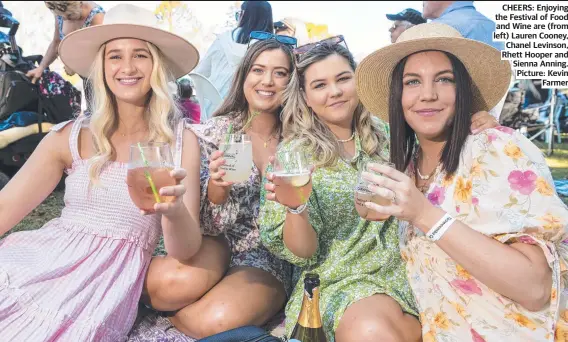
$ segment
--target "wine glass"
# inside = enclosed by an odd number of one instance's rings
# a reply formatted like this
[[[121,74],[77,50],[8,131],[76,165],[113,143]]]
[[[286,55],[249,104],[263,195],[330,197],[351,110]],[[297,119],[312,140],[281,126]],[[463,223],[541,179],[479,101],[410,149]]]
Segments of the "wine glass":
[[[160,188],[176,185],[176,180],[170,174],[174,167],[171,150],[169,144],[153,142],[154,143],[139,143],[131,146],[126,180],[130,197],[135,205],[142,210],[149,212],[153,212],[154,203],[170,202],[174,200],[174,196],[163,196],[159,195]]]
[[[274,164],[274,178],[273,183],[275,186],[275,195],[280,203],[290,208],[296,208],[304,204],[308,201],[312,190],[311,173],[313,165],[302,151],[296,151],[287,151],[277,152]]]
[[[389,218],[391,215],[382,214],[366,207],[364,202],[372,202],[382,206],[388,206],[392,204],[392,199],[383,197],[371,191],[369,187],[372,184],[362,177],[362,172],[377,173],[368,167],[371,162],[363,163],[363,164],[359,171],[357,183],[354,190],[354,201],[356,210],[360,217],[369,221],[383,221]],[[379,163],[394,168],[394,164],[389,162],[381,162]]]

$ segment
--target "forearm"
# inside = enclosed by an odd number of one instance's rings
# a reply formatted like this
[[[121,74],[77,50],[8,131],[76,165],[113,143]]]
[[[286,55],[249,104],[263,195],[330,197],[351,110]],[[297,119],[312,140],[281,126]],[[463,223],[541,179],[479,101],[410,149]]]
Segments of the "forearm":
[[[317,250],[318,244],[318,238],[315,231],[309,222],[308,213],[308,208],[300,214],[294,214],[287,212],[283,230],[283,238],[285,246],[295,255],[301,258],[308,259],[312,257]]]
[[[207,196],[209,201],[215,204],[219,205],[224,204],[227,200],[229,196],[231,187],[222,187],[212,184],[211,180],[208,181],[207,192]]]
[[[178,216],[162,216],[162,227],[164,239],[164,245],[168,254],[174,258],[180,260],[187,260],[194,256],[198,251],[201,245],[202,237],[198,221],[197,221],[191,216],[187,210],[183,210],[183,213]]]
[[[45,54],[42,59],[40,66],[44,69],[45,69],[51,65],[55,60],[58,56],[58,47],[60,42],[58,41],[52,41],[49,46]]]
[[[526,253],[510,245],[507,245],[474,230],[460,221],[456,220],[445,234],[437,242],[438,246],[443,250],[458,264],[478,280],[493,290],[519,303],[529,309],[539,310],[538,304],[533,304],[549,297],[552,281],[552,274],[550,269],[546,264],[543,254],[535,256],[538,252],[542,253],[539,247],[529,245],[521,247]],[[416,222],[414,225],[426,233],[443,217],[444,211],[439,208],[432,207],[420,222]],[[531,247],[539,250],[529,250]]]

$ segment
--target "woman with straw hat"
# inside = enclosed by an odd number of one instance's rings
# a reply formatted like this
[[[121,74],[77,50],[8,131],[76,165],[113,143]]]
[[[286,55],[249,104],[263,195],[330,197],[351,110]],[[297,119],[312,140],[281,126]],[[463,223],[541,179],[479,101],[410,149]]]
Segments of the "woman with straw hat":
[[[381,206],[368,202],[366,207],[386,215],[393,215],[401,220],[401,250],[407,264],[407,275],[419,306],[424,341],[553,341],[559,315],[565,317],[562,311],[566,301],[561,294],[566,284],[568,210],[553,190],[550,172],[540,150],[519,133],[505,127],[486,130],[478,135],[469,135],[471,112],[492,108],[509,88],[510,62],[501,60],[499,51],[486,44],[464,38],[448,25],[431,23],[416,26],[404,32],[395,44],[376,51],[362,61],[357,71],[357,88],[363,104],[375,113],[387,113],[391,129],[391,159],[397,169],[376,164],[372,169],[382,175],[368,173],[364,177],[375,184],[373,192],[392,199],[391,205]],[[563,323],[558,325],[559,335],[564,336]]]
[[[199,149],[196,136],[180,124],[181,117],[167,84],[192,70],[199,59],[197,50],[183,38],[157,28],[154,13],[131,5],[119,5],[108,11],[103,24],[79,30],[68,35],[60,44],[59,54],[65,64],[82,76],[90,79],[94,86],[94,110],[91,115],[58,125],[41,143],[22,169],[0,193],[0,235],[7,232],[50,194],[65,172],[69,175],[66,180],[65,206],[60,217],[48,222],[42,229],[11,234],[0,242],[0,341],[124,341],[134,322],[146,272],[154,249],[162,232],[169,255],[179,260],[188,260],[200,251],[201,237],[199,222],[199,191],[185,191],[199,188]],[[163,142],[173,147],[175,168],[169,175],[177,185],[159,188],[160,195],[173,197],[171,202],[154,204],[153,213],[141,213],[130,198],[126,182],[130,147],[140,141]]]

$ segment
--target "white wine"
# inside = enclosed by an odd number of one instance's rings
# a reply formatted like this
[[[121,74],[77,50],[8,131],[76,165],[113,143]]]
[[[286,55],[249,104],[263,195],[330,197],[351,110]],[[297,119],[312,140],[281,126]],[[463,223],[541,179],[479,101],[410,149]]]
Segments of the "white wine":
[[[224,152],[223,158],[225,159],[225,165],[219,167],[227,173],[223,178],[224,181],[237,183],[246,181],[249,177],[251,173],[253,160],[252,155],[252,145],[250,141],[245,141],[245,142],[226,144],[220,144],[219,149]]]
[[[290,337],[289,342],[327,342],[327,339],[323,329],[319,306],[319,288],[320,284],[319,275],[307,273],[305,277],[304,282],[304,295],[301,310],[296,324]]]
[[[308,171],[301,173],[286,173],[281,171],[274,173],[275,194],[279,202],[286,206],[294,208],[299,206],[307,202],[310,196],[312,190],[312,186],[310,172]]]
[[[355,203],[355,207],[360,217],[369,221],[383,221],[391,217],[388,215],[382,214],[370,209],[365,206],[365,202],[372,202],[382,206],[388,206],[391,204],[391,200],[378,195],[362,187],[358,187],[355,191],[354,199]]]

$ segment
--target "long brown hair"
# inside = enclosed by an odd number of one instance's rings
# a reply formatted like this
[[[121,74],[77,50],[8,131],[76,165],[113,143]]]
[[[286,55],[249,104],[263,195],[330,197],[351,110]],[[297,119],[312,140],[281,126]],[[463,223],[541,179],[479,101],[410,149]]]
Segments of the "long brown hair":
[[[250,114],[248,109],[248,105],[244,92],[244,83],[255,61],[263,52],[277,49],[281,49],[289,57],[289,69],[291,74],[295,69],[294,57],[291,48],[281,43],[274,39],[270,39],[257,42],[250,46],[242,60],[235,74],[231,87],[227,96],[217,111],[213,115],[214,117],[219,116],[231,116],[237,122],[235,129],[242,129],[244,124],[248,121]],[[280,115],[281,107],[278,111],[277,129],[280,130],[281,124]]]

